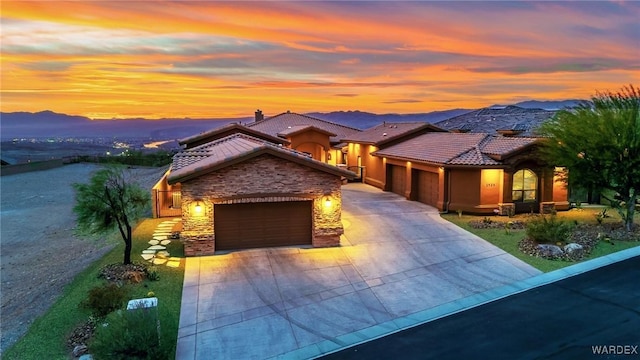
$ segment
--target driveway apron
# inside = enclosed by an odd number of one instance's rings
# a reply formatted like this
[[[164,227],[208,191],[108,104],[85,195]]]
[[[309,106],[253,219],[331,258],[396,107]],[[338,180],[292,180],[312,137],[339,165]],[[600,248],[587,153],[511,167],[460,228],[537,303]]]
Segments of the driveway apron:
[[[540,274],[537,270],[478,237],[442,219],[435,208],[362,184],[343,185],[343,222],[345,230],[340,247],[323,249],[303,248],[277,248],[236,251],[213,256],[188,258],[186,264],[176,359],[261,359],[281,356],[305,358],[304,349],[316,346],[321,353],[347,345],[344,339],[366,340],[380,334],[380,328],[389,327],[388,331],[398,330],[396,324],[413,314]],[[367,334],[367,329],[375,329],[376,333]]]

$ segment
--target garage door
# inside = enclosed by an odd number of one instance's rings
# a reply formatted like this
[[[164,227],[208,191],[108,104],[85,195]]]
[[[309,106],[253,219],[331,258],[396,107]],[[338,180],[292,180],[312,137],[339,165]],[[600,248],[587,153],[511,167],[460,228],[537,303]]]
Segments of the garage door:
[[[391,169],[391,190],[392,192],[405,197],[406,172],[405,167],[398,166],[392,165],[390,171]]]
[[[438,195],[438,191],[439,187],[438,180],[439,177],[437,173],[433,173],[425,171],[418,171],[418,194],[417,199],[418,201],[432,206],[437,207]]]
[[[223,250],[249,248],[312,244],[311,201],[294,201],[291,202],[253,203],[231,204],[217,204],[214,208],[214,222],[216,245],[216,250]]]

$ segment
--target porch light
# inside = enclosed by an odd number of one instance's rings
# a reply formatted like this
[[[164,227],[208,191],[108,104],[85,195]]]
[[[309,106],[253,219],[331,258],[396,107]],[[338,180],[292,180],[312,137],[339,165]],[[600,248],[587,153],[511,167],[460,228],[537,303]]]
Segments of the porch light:
[[[325,196],[324,199],[324,204],[325,208],[330,208],[332,205],[332,201],[330,196]]]
[[[201,213],[203,209],[202,210],[202,205],[201,201],[197,201],[195,206],[194,209],[196,213]]]

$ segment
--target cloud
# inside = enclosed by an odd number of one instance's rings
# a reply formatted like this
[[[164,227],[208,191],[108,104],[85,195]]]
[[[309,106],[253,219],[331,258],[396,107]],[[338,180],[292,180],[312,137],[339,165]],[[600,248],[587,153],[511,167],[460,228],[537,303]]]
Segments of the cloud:
[[[519,96],[535,98],[587,97],[597,89],[616,89],[619,84],[640,82],[640,71],[637,59],[640,7],[638,2],[442,2],[420,1],[340,2],[265,2],[101,1],[60,3],[51,1],[3,1],[1,52],[3,109],[25,110],[50,108],[73,112],[138,112],[133,104],[152,104],[160,116],[234,115],[254,106],[257,101],[280,111],[288,107],[303,111],[356,108],[382,112],[407,112],[435,109],[440,106],[469,107],[500,103]]]
[[[393,100],[383,101],[383,103],[388,104],[393,104],[412,103],[423,103],[424,101],[425,100],[411,99],[396,99],[398,100]]]
[[[612,59],[572,59],[574,60],[550,61],[547,62],[539,60],[535,62],[524,62],[520,65],[511,65],[487,67],[468,68],[471,72],[490,73],[525,74],[530,73],[547,73],[570,72],[591,72],[613,70],[636,70],[640,69],[640,63],[633,61],[629,62],[623,61],[619,61]]]

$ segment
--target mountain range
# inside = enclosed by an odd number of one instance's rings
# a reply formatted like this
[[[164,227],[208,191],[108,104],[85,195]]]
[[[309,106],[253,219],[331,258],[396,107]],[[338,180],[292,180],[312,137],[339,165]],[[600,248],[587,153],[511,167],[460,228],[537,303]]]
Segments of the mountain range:
[[[51,111],[42,111],[37,113],[24,112],[0,113],[0,139],[7,140],[15,138],[42,138],[65,137],[86,138],[90,137],[145,138],[152,140],[171,140],[185,137],[233,122],[247,123],[253,121],[253,117],[192,119],[188,118],[177,119],[171,118],[152,120],[139,118],[127,119],[91,119],[86,117],[56,113]],[[305,114],[310,116],[358,128],[363,129],[385,122],[409,122],[424,121],[433,123],[448,119],[475,110],[473,109],[453,109],[449,110],[410,114],[377,114],[359,111],[339,111],[326,113],[316,112]],[[535,108],[551,110],[577,106],[582,100],[550,101],[532,101],[519,102],[515,105],[524,108]],[[494,105],[489,108],[499,108],[507,105]]]

